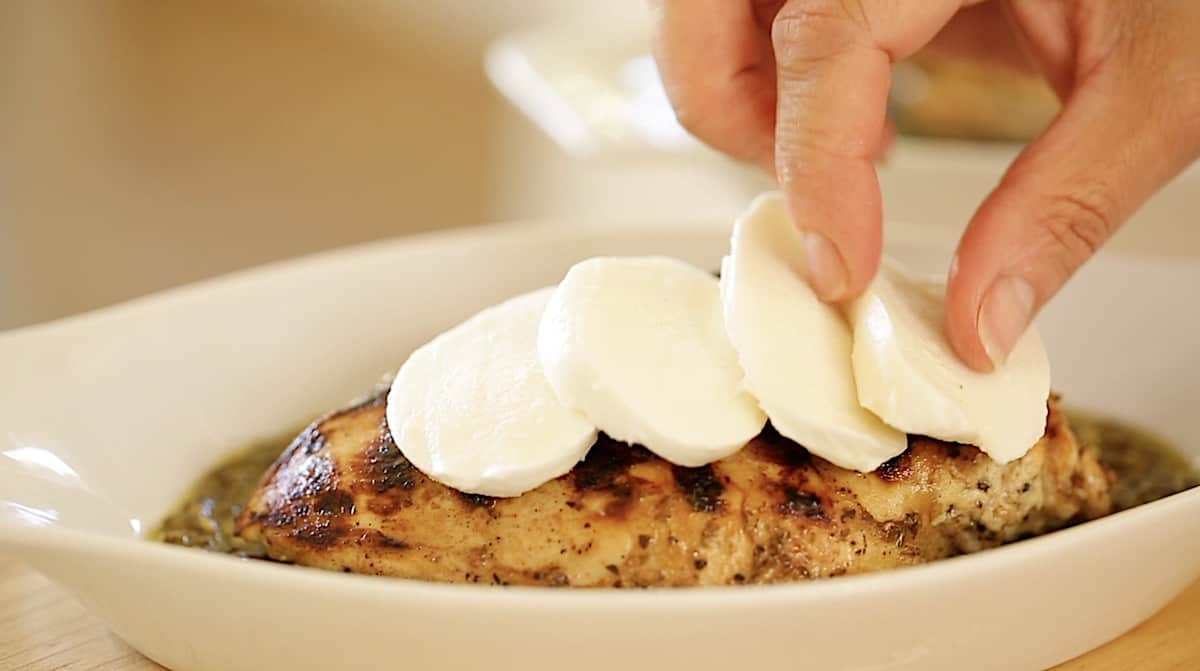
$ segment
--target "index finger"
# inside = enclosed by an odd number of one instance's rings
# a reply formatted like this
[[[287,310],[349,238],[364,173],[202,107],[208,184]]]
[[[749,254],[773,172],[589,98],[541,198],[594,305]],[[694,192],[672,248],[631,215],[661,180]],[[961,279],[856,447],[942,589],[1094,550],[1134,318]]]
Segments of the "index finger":
[[[873,160],[883,136],[892,62],[909,56],[934,38],[960,8],[983,0],[789,0],[777,14],[771,30],[777,73],[777,110],[775,136],[776,171],[793,221],[804,233],[810,280],[815,291],[827,302],[853,298],[867,287],[878,268],[882,246],[882,206]]]

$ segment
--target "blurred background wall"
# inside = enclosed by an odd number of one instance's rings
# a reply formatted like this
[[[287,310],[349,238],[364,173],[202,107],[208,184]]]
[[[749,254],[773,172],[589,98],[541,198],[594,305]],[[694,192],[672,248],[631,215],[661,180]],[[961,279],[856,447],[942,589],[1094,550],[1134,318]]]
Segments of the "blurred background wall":
[[[570,161],[494,93],[482,72],[482,52],[489,39],[517,25],[581,11],[584,0],[496,0],[456,3],[418,1],[312,2],[96,0],[74,1],[9,0],[0,4],[0,328],[43,320],[234,269],[327,248],[407,233],[541,214],[544,208],[520,196],[514,164],[552,166]]]
[[[767,182],[712,156],[645,153],[616,160],[582,160],[564,153],[492,90],[482,67],[485,46],[498,36],[521,27],[594,14],[597,28],[644,11],[642,0],[496,0],[442,3],[425,0],[299,1],[234,0],[8,0],[0,3],[0,329],[51,319],[227,271],[347,244],[454,226],[536,217],[577,221],[727,219]],[[955,232],[999,175],[1015,146],[947,150],[919,144],[903,146],[880,172],[889,217]],[[1196,181],[1152,202],[1137,233],[1122,234],[1129,247],[1178,252],[1182,234],[1195,250],[1200,240],[1196,203],[1200,190]]]

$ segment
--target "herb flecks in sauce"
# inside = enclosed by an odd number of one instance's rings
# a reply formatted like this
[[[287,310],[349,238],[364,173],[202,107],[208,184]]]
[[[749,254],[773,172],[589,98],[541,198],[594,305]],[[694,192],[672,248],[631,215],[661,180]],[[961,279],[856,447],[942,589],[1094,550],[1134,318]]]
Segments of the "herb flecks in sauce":
[[[235,534],[236,519],[258,486],[264,474],[290,442],[290,435],[286,438],[264,441],[234,455],[217,465],[194,485],[181,502],[151,535],[150,539],[245,557],[266,558],[265,549],[257,544],[248,543]]]
[[[246,557],[266,558],[264,548],[246,543],[234,534],[236,519],[260,482],[263,475],[290,442],[290,438],[266,441],[237,454],[220,464],[202,478],[150,537],[155,540]],[[1082,447],[1099,449],[1101,461],[1115,472],[1117,480],[1112,493],[1115,510],[1122,510],[1200,485],[1200,475],[1187,459],[1163,441],[1144,431],[1123,423],[1070,409],[1066,415]]]
[[[1188,459],[1165,441],[1142,429],[1117,421],[1074,409],[1067,409],[1065,413],[1080,445],[1085,449],[1098,448],[1101,463],[1113,470],[1117,478],[1112,490],[1114,511],[1125,510],[1200,485],[1200,474]]]

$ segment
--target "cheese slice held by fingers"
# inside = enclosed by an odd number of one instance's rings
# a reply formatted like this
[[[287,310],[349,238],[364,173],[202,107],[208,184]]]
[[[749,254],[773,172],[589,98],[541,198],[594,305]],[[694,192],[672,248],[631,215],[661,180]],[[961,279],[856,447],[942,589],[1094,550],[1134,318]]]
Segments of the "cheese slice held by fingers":
[[[1001,464],[1023,456],[1045,432],[1050,381],[1049,362],[1036,328],[1030,327],[1018,341],[1005,364],[988,373],[976,372],[962,363],[944,334],[945,283],[915,278],[887,259],[869,289],[848,306],[854,330],[853,362],[860,402],[890,425],[907,432],[976,446]]]
[[[758,399],[775,428],[783,435],[838,466],[867,472],[907,449],[906,437],[860,406],[851,365],[851,330],[842,315],[833,307],[821,302],[806,282],[801,235],[787,216],[782,198],[776,193],[760,196],[735,224],[730,254],[725,261],[720,282],[726,328],[745,375],[744,387]]]

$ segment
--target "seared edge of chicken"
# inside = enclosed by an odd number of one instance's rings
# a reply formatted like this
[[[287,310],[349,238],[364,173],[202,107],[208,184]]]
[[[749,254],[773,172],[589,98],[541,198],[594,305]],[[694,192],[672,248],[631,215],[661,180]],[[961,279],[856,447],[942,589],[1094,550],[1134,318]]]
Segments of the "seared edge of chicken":
[[[569,473],[519,497],[503,499],[464,494],[426,478],[403,457],[389,435],[382,395],[314,422],[286,450],[268,472],[239,519],[238,531],[247,541],[264,543],[271,558],[324,569],[450,582],[564,586],[629,587],[770,583],[866,572],[921,563],[983,549],[1108,514],[1112,477],[1100,464],[1093,449],[1082,450],[1052,398],[1045,436],[1026,456],[1004,466],[972,447],[910,436],[908,450],[866,475],[836,467],[767,429],[744,449],[721,461],[699,468],[676,467],[639,447],[622,444],[602,435],[587,457]]]

